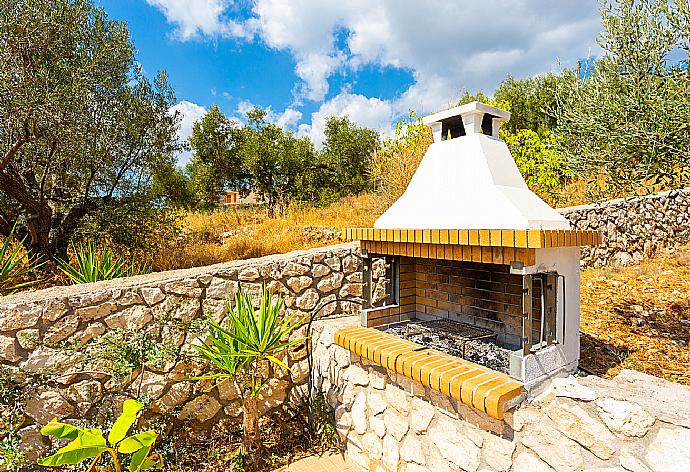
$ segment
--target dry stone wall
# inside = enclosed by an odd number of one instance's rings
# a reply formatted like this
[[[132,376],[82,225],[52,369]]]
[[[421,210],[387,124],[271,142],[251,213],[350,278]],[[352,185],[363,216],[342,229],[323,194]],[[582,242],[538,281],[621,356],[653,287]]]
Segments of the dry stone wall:
[[[187,421],[200,432],[222,421],[236,421],[242,413],[239,393],[228,381],[217,388],[209,381],[197,382],[181,381],[190,376],[200,374],[189,356],[193,351],[189,345],[196,341],[195,325],[205,312],[220,319],[227,297],[232,298],[239,287],[249,291],[257,303],[263,285],[284,295],[287,313],[306,317],[316,308],[341,297],[352,298],[361,297],[363,288],[359,247],[355,244],[343,244],[312,250],[184,270],[165,272],[92,284],[53,288],[0,298],[0,366],[5,381],[23,390],[18,401],[23,405],[18,432],[29,460],[34,460],[47,445],[38,432],[40,427],[52,419],[100,421],[104,411],[119,412],[119,406],[126,397],[138,398],[148,403],[147,412],[153,416],[164,416],[174,422]],[[286,401],[297,403],[304,396],[308,374],[305,344],[292,348],[286,360],[293,372],[279,371],[264,395],[263,409],[268,411]],[[359,305],[338,302],[326,305],[319,316],[356,312]],[[294,334],[302,338],[307,330],[303,327]],[[386,282],[377,278],[375,287]]]
[[[356,323],[352,318],[322,321],[313,339],[315,360],[314,375],[315,385],[326,393],[326,398],[335,411],[336,428],[347,455],[365,470],[381,472],[487,472],[494,471],[533,472],[672,472],[690,469],[690,388],[638,372],[625,370],[611,381],[592,376],[554,379],[541,394],[508,413],[505,421],[495,420],[457,401],[351,353],[335,344],[333,338],[336,330]]]
[[[690,187],[642,197],[613,200],[596,204],[564,208],[559,210],[570,222],[573,229],[602,231],[603,243],[596,247],[582,249],[582,266],[602,266],[610,263],[624,265],[641,261],[646,257],[656,252],[673,248],[690,240]]]

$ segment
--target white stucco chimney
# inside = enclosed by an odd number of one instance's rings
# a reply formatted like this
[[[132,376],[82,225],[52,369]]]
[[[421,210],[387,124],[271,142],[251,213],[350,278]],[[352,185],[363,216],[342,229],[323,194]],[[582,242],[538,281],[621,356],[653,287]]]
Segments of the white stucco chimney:
[[[499,125],[510,118],[509,112],[477,101],[440,112],[424,118],[422,122],[432,128],[434,142],[428,149],[404,194],[375,222],[374,227],[384,229],[551,229],[571,229],[568,221],[531,191],[525,182],[504,141],[498,138]]]

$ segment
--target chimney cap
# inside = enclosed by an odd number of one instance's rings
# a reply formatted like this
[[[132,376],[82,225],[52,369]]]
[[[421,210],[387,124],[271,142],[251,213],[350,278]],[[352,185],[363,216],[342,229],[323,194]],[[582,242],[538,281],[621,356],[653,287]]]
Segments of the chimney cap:
[[[424,117],[422,121],[424,125],[431,125],[435,123],[439,123],[456,117],[460,117],[470,115],[482,115],[487,114],[499,122],[504,122],[509,120],[511,115],[510,112],[501,109],[478,101],[474,101],[467,104],[455,107]]]

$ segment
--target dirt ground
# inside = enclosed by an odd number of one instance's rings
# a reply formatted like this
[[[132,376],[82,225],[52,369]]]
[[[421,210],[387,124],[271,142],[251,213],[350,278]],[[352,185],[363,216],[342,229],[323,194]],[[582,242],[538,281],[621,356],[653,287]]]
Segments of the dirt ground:
[[[581,273],[581,367],[595,374],[609,378],[614,376],[623,368],[634,369],[683,384],[690,385],[690,263],[690,244],[671,254],[661,254],[639,265],[622,268],[587,269]]]

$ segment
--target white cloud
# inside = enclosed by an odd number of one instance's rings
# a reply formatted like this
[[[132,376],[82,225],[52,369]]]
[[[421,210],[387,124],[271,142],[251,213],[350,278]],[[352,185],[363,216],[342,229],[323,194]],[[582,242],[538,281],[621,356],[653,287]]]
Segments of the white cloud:
[[[233,0],[146,0],[162,10],[170,22],[177,25],[179,38],[186,39],[202,36],[234,36],[252,40],[257,37],[269,47],[290,52],[295,61],[295,72],[301,81],[295,88],[295,107],[304,99],[321,103],[319,110],[312,114],[312,125],[301,125],[302,132],[319,139],[323,112],[348,110],[352,119],[375,123],[384,108],[391,117],[396,117],[412,109],[425,113],[449,106],[462,90],[491,92],[508,73],[521,77],[547,71],[555,66],[557,58],[565,58],[563,65],[573,65],[575,59],[587,56],[589,50],[599,51],[594,41],[601,27],[596,3],[577,0],[486,0],[464,1],[430,0],[422,3],[417,0],[251,0],[251,18],[238,14]],[[329,79],[335,74],[346,73],[368,65],[379,67],[393,66],[409,70],[415,82],[397,98],[387,101],[351,94],[346,90],[340,90],[337,95],[324,103],[330,88]],[[374,117],[354,115],[374,111]]]
[[[170,108],[171,113],[179,112],[182,119],[181,119],[178,131],[178,136],[181,141],[187,142],[187,140],[191,134],[194,123],[200,119],[205,115],[206,111],[204,107],[188,101],[182,101]],[[191,159],[191,151],[184,151],[179,154],[177,164],[179,168],[184,168]]]
[[[324,103],[320,107],[311,117],[311,124],[303,124],[299,126],[298,136],[309,136],[317,147],[321,147],[322,143],[325,138],[324,131],[328,118],[335,116],[347,116],[358,125],[375,129],[384,135],[391,135],[393,131],[393,122],[395,118],[395,111],[391,103],[377,98],[368,98],[362,95],[344,92]]]
[[[231,4],[230,0],[146,0],[148,4],[157,8],[162,11],[168,22],[176,25],[175,35],[182,40],[188,40],[200,36],[251,37],[250,31],[240,23],[227,18],[224,14]]]
[[[284,129],[290,129],[294,128],[302,117],[302,112],[290,107],[286,108],[282,113],[277,113],[270,106],[262,109],[266,112],[266,120],[279,126]],[[257,106],[249,100],[241,100],[236,107],[237,120],[244,122],[246,113],[247,113]]]

